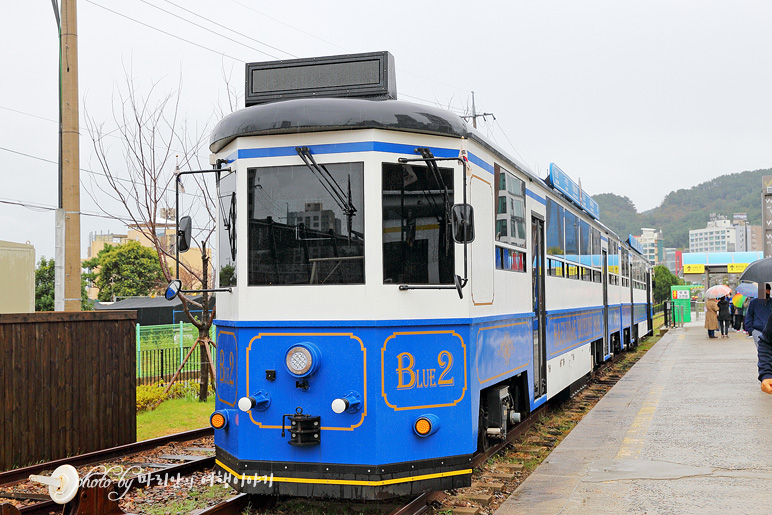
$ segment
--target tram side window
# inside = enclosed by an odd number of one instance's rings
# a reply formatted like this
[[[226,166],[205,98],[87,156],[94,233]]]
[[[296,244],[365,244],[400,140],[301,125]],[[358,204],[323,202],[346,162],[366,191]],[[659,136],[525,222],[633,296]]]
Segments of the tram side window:
[[[564,223],[565,233],[565,255],[567,260],[577,262],[579,261],[579,235],[578,218],[574,214],[565,209]],[[579,279],[579,268],[576,264],[567,263],[567,277],[575,279]]]
[[[525,183],[500,166],[495,165],[496,182],[498,186],[498,196],[496,214],[496,241],[520,247],[526,247],[525,200]]]
[[[609,284],[614,285],[619,285],[619,245],[616,241],[609,239],[608,249],[607,265],[609,276]]]
[[[592,267],[598,269],[602,269],[602,252],[601,239],[599,230],[595,228],[591,228],[592,250]],[[597,283],[602,283],[602,272],[599,270],[593,270],[593,281]]]
[[[582,268],[581,279],[587,281],[592,281],[592,271],[588,268],[592,263],[592,241],[590,235],[590,226],[585,220],[579,220],[580,246],[580,261],[583,266]]]
[[[526,271],[525,264],[525,254],[515,250],[497,246],[495,250],[496,268],[502,270],[507,270],[511,271],[524,272]]]
[[[548,275],[552,276],[561,277],[564,275],[564,263],[559,260],[550,258],[548,261]]]
[[[547,199],[547,225],[546,236],[547,254],[555,256],[564,256],[564,232],[563,228],[564,214],[564,208],[550,199]]]
[[[564,208],[552,200],[548,198],[547,202],[546,243],[546,252],[548,256],[564,256],[564,231],[563,227],[564,217]],[[559,277],[564,276],[564,263],[557,259],[549,259],[547,262],[548,266],[547,269],[548,275]]]
[[[219,287],[236,286],[236,247],[237,243],[236,234],[236,173],[232,172],[221,177],[219,182],[218,199],[219,241],[218,264]]]
[[[318,171],[302,165],[248,169],[248,285],[339,284],[364,284],[364,167],[362,162],[323,164]]]
[[[454,201],[453,194],[453,169],[439,168],[439,175],[425,166],[382,163],[382,193],[383,271],[384,283],[439,284],[452,284],[454,275],[454,244],[449,225],[449,213]]]
[[[625,287],[629,287],[630,283],[629,284],[630,279],[629,258],[630,260],[629,252],[625,250],[622,250],[621,257],[621,264],[622,286]]]

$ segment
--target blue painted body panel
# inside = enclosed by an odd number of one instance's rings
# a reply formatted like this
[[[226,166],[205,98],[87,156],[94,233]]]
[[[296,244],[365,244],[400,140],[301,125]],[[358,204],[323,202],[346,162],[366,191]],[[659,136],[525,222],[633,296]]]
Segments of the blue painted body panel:
[[[524,372],[528,385],[532,384],[534,319],[531,313],[465,324],[419,325],[356,322],[348,326],[317,324],[292,327],[287,323],[265,325],[240,323],[235,326],[218,321],[217,410],[229,410],[229,427],[215,433],[216,444],[239,459],[322,463],[385,464],[475,452],[480,389]],[[547,354],[548,360],[603,336],[602,307],[552,312],[547,315]],[[321,417],[321,445],[306,447],[288,446],[289,432],[281,437],[282,415],[294,413],[299,406],[307,414]],[[303,343],[316,345],[322,357],[319,369],[308,378],[309,389],[296,388],[296,379],[284,366],[286,354],[292,346]],[[433,414],[441,420],[441,430],[427,439],[414,435],[411,424],[421,414]],[[267,393],[272,401],[266,411],[239,412],[236,402],[248,392],[253,396],[259,392]],[[333,413],[331,402],[352,392],[358,393],[363,403],[358,413]],[[546,400],[534,400],[530,387],[529,400],[533,410]],[[275,380],[267,380],[266,370],[275,370]]]
[[[634,323],[639,323],[647,321],[648,316],[647,315],[647,304],[635,304],[633,308],[633,319]]]
[[[630,304],[622,304],[621,308],[622,316],[622,328],[630,328],[631,324],[632,309]]]
[[[600,306],[592,308],[585,308],[578,310],[564,310],[552,312],[548,312],[546,325],[547,343],[547,360],[551,359],[595,340],[603,338],[603,308]]]
[[[376,327],[329,327],[319,323],[313,328],[293,328],[271,326],[231,327],[218,325],[219,358],[216,409],[230,409],[231,420],[227,429],[215,433],[215,444],[242,460],[260,460],[321,463],[375,464],[419,460],[442,456],[469,454],[476,449],[476,429],[479,391],[475,391],[470,368],[474,355],[474,341],[469,338],[470,326]],[[282,415],[294,413],[299,406],[307,414],[321,417],[321,445],[306,447],[288,446],[289,431],[281,438]],[[313,343],[321,352],[321,363],[318,370],[308,378],[309,388],[305,390],[296,387],[297,378],[288,373],[284,363],[287,350],[299,343]],[[235,407],[235,401],[247,392],[253,395],[259,391],[269,393],[272,404],[264,411],[240,412]],[[412,424],[417,417],[426,413],[434,414],[441,420],[441,430],[426,439],[413,434]],[[337,414],[332,411],[331,402],[353,391],[360,395],[363,404],[358,412]],[[275,370],[276,379],[271,381],[266,378],[266,370]]]
[[[609,334],[612,334],[621,330],[622,326],[621,309],[621,305],[616,305],[614,306],[610,305],[608,309],[609,309]]]

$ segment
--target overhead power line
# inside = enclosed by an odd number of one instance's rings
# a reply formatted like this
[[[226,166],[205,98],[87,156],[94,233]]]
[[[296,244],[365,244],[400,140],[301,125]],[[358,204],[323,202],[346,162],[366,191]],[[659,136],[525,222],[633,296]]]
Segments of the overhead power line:
[[[302,29],[287,23],[255,9],[249,5],[236,0],[230,0],[234,3],[244,8],[252,11],[256,13],[312,38],[330,45],[349,53],[355,53],[350,49],[319,37]],[[398,67],[397,70],[433,83],[456,89],[465,93],[469,93],[471,90],[447,83],[409,71],[403,68]]]
[[[88,3],[101,8],[121,17],[125,18],[136,23],[174,38],[193,45],[206,50],[228,58],[241,63],[245,63],[246,61],[208,47],[181,37],[133,18],[97,3],[92,0],[84,0]]]
[[[19,155],[29,158],[53,164],[58,165],[58,162],[53,160],[18,151],[0,146],[0,150]],[[124,178],[118,177],[112,177],[114,180],[130,184],[134,186],[140,186],[145,187],[144,183],[139,182]],[[107,178],[108,176],[104,173],[99,172],[84,168],[80,168],[80,171],[93,175],[101,176]],[[181,196],[182,194],[197,198],[204,198],[200,195],[191,193],[190,194],[180,191]],[[84,186],[83,181],[81,181],[81,185]]]
[[[163,1],[204,20],[210,23],[227,30],[232,33],[233,33],[270,48],[286,54],[293,57],[298,58],[298,56],[287,51],[271,45],[262,41],[256,39],[246,34],[236,31],[231,27],[221,24],[210,19],[180,5],[170,0],[163,0]],[[140,0],[145,1],[147,0]]]
[[[219,32],[212,31],[211,28],[207,27],[193,21],[183,18],[176,14],[152,3],[146,0],[139,0],[139,1],[174,17],[180,20],[205,30],[210,33],[255,51],[259,52],[275,59],[280,59],[279,57],[248,45],[244,43]],[[210,20],[207,20],[208,22],[230,30],[226,27]],[[184,10],[202,18],[204,18],[186,9]]]
[[[60,208],[55,206],[14,199],[8,199],[0,198],[0,204],[14,205],[41,212],[44,211],[55,211]],[[132,219],[90,212],[79,211],[80,216],[84,216],[116,220],[129,224],[134,223]]]

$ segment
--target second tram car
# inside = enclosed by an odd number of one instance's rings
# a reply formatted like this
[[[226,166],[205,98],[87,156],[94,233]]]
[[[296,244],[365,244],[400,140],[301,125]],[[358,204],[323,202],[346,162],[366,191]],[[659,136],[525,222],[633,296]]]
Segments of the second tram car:
[[[494,439],[502,438],[527,413],[583,381],[595,366],[651,332],[651,270],[634,238],[620,238],[599,221],[597,204],[554,164],[545,180],[466,125],[456,113],[397,100],[392,55],[384,52],[247,65],[247,107],[220,120],[211,137],[212,164],[223,170],[218,180],[219,283],[232,291],[218,294],[216,410],[211,419],[215,432],[217,466],[239,491],[266,494],[373,499],[470,485],[472,455]]]

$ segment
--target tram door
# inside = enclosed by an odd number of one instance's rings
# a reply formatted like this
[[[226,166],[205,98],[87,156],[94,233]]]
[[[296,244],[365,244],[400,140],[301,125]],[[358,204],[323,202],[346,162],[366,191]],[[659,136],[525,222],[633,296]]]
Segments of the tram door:
[[[608,296],[608,250],[602,250],[602,267],[603,271],[602,275],[603,279],[603,325],[604,329],[603,348],[603,359],[610,353],[609,317]]]
[[[534,373],[534,399],[547,393],[546,382],[546,314],[544,266],[545,262],[544,233],[544,220],[532,215],[532,230],[531,234],[532,250],[533,305],[534,313],[533,339]]]
[[[645,276],[646,280],[646,295],[647,325],[647,332],[652,334],[653,328],[652,312],[651,299],[651,271],[647,271]]]

